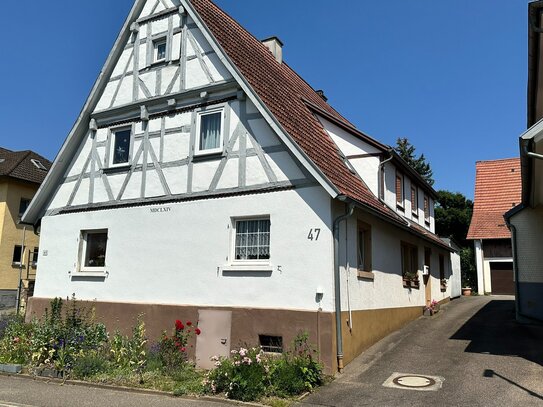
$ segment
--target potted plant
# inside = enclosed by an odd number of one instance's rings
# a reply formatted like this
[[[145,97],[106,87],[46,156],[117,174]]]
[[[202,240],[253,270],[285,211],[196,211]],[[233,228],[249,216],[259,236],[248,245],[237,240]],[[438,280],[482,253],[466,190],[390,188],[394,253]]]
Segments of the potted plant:
[[[462,290],[462,295],[465,296],[471,296],[472,288],[470,287],[463,287]]]

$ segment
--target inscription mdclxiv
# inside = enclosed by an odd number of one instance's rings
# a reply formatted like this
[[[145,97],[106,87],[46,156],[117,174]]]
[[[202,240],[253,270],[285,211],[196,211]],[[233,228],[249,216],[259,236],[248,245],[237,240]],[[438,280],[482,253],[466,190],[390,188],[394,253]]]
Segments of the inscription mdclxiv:
[[[171,208],[169,207],[158,207],[154,208],[150,208],[150,212],[153,213],[170,212],[171,210]]]

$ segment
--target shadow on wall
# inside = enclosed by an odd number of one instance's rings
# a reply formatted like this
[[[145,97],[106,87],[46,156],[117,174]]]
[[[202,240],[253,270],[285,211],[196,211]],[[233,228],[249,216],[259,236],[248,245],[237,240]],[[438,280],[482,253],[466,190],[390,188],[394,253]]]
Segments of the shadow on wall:
[[[515,317],[514,300],[493,300],[483,307],[456,332],[449,339],[464,340],[470,340],[465,352],[520,357],[543,366],[543,353],[540,348],[543,341],[543,325],[524,325],[516,322]]]

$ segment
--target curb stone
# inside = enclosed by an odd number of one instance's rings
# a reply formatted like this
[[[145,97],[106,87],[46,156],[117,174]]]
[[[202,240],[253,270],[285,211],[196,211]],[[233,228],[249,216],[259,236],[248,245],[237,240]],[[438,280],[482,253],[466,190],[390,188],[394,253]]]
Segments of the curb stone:
[[[4,372],[0,372],[0,376],[18,378],[28,380],[41,381],[47,383],[56,383],[61,385],[65,384],[84,387],[97,388],[122,392],[164,396],[172,398],[181,399],[207,401],[218,403],[225,403],[234,405],[238,405],[258,407],[264,407],[264,404],[253,402],[246,402],[228,399],[212,396],[196,396],[192,397],[188,396],[174,396],[173,392],[169,392],[157,390],[114,385],[89,382],[77,380],[65,380],[56,378],[36,376],[25,374],[13,374]]]

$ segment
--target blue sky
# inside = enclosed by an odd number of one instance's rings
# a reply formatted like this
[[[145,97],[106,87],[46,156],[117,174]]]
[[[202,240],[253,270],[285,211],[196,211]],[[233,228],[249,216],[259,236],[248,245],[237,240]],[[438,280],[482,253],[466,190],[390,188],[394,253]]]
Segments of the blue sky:
[[[432,165],[437,188],[461,192],[472,198],[474,189],[475,161],[518,156],[518,137],[526,127],[527,39],[527,2],[504,0],[458,0],[454,2],[430,0],[347,1],[299,0],[216,0],[218,4],[258,38],[276,35],[284,42],[284,59],[316,89],[323,89],[333,106],[365,132],[382,142],[393,145],[397,137],[407,137]],[[1,2],[4,30],[10,38],[0,44],[0,86],[2,97],[0,101],[0,146],[15,150],[32,149],[50,159],[54,158],[80,111],[132,4],[132,0],[100,0],[86,1],[56,0],[52,2],[32,2],[31,6],[23,7],[17,2]]]

